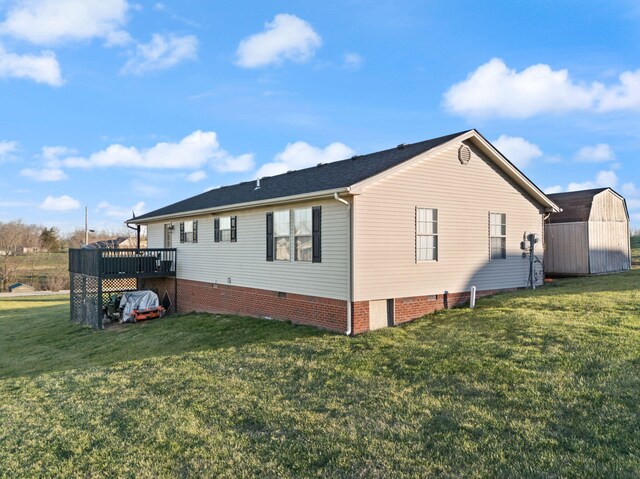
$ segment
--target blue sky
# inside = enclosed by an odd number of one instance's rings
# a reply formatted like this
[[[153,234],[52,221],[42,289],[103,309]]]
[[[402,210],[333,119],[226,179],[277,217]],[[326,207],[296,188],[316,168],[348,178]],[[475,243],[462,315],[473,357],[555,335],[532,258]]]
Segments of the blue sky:
[[[83,225],[85,204],[90,208],[90,228],[118,229],[134,209],[140,214],[215,187],[468,129],[475,128],[493,142],[539,186],[550,192],[610,185],[627,197],[634,226],[640,226],[640,167],[636,156],[640,148],[640,7],[634,1],[390,1],[380,0],[245,2],[86,0],[0,0],[0,222],[21,217],[25,222],[55,225],[65,232]]]

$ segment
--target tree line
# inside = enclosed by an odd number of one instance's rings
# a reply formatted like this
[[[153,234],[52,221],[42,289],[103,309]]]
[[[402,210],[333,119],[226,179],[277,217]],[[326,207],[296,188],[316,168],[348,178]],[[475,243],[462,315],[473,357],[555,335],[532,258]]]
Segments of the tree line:
[[[68,284],[68,258],[65,252],[70,248],[76,248],[84,246],[85,232],[81,229],[77,229],[64,235],[55,227],[31,224],[26,224],[20,220],[15,220],[10,222],[0,223],[0,292],[6,291],[8,286],[18,281],[33,285],[37,289],[65,289]],[[119,231],[97,231],[90,234],[90,243],[124,236],[129,237],[129,230],[125,228]]]

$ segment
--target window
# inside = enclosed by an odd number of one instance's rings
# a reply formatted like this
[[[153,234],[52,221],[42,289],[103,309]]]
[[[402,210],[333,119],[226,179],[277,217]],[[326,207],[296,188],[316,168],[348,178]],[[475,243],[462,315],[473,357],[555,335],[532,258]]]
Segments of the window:
[[[280,261],[290,261],[291,256],[290,251],[291,242],[290,219],[290,213],[289,209],[284,211],[278,211],[274,212],[274,226],[273,230],[274,238],[275,260]]]
[[[312,208],[294,209],[294,227],[295,261],[312,262]]]
[[[220,220],[220,241],[224,242],[225,241],[230,241],[231,237],[231,217],[221,217]]]
[[[322,254],[322,239],[321,234],[322,212],[321,205],[310,208],[302,208],[282,211],[270,212],[266,213],[266,261],[288,261],[320,263]],[[231,219],[231,241],[234,241],[234,217]]]
[[[498,213],[490,213],[490,260],[501,259],[506,259],[506,214]]]
[[[186,221],[184,224],[184,242],[193,242],[193,221]]]
[[[214,218],[214,242],[237,242],[237,216],[231,216],[229,217],[219,217]]]
[[[196,243],[198,242],[198,221],[186,221],[180,223],[180,242],[183,243],[189,242]]]
[[[438,261],[438,210],[430,208],[416,208],[416,257],[417,261]]]

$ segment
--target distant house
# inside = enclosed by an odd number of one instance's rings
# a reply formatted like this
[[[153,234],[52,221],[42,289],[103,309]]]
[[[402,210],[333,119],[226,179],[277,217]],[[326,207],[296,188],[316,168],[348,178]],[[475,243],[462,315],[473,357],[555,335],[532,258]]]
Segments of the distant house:
[[[10,293],[14,293],[31,292],[35,291],[35,288],[29,285],[28,285],[21,283],[16,283],[9,286],[8,289]]]
[[[16,254],[24,254],[35,253],[40,251],[40,248],[36,247],[24,246],[20,245],[22,246],[17,246],[15,249]]]
[[[481,295],[528,286],[529,260],[523,257],[520,244],[526,234],[543,235],[543,216],[560,208],[474,129],[451,135],[257,180],[215,189],[129,220],[131,224],[147,225],[149,248],[177,248],[178,311],[222,312],[281,319],[354,334],[408,321],[433,311],[466,302],[473,285]],[[143,286],[172,294],[174,278],[166,280],[146,279]],[[536,271],[536,281],[542,282],[542,271]]]
[[[563,193],[548,195],[563,211],[550,216],[545,227],[545,272],[550,275],[584,275],[608,273],[629,270],[631,265],[630,242],[630,226],[628,210],[625,199],[610,187]]]

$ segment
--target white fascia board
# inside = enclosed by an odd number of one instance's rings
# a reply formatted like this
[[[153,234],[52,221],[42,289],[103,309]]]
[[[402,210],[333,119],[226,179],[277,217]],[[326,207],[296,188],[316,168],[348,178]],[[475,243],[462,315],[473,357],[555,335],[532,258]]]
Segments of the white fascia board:
[[[138,221],[134,218],[126,221],[125,224],[146,224],[157,221],[210,214],[228,211],[232,211],[272,205],[324,198],[334,197],[334,193],[350,193],[350,187],[342,188],[288,196],[249,202],[218,206],[218,207],[187,211],[176,213],[145,218]]]
[[[563,210],[550,199],[534,184],[496,149],[475,130],[471,130],[437,147],[433,148],[376,175],[366,179],[352,186],[350,191],[354,194],[360,194],[369,185],[414,163],[422,160],[448,147],[452,144],[458,142],[468,140],[472,141],[508,175],[514,182],[545,207],[545,212],[559,212]]]

